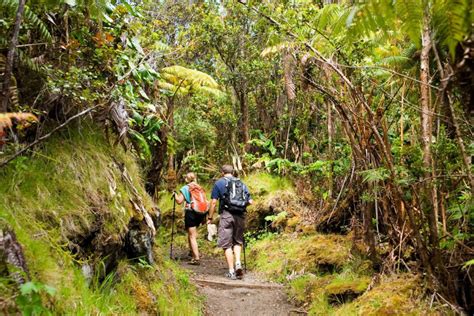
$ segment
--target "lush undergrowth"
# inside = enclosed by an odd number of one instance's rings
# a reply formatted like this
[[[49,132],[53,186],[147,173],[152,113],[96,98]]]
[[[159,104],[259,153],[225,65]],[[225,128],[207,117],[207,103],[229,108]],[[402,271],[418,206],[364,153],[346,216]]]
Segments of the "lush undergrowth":
[[[145,207],[152,211],[152,202],[144,192],[139,170],[132,155],[125,153],[122,148],[110,146],[100,132],[85,125],[65,132],[47,141],[43,148],[29,157],[19,158],[0,172],[0,216],[2,229],[13,229],[23,249],[32,282],[18,290],[18,286],[9,278],[1,278],[0,283],[0,304],[3,311],[13,312],[34,307],[47,309],[56,314],[129,314],[141,312],[160,314],[200,314],[201,301],[189,283],[187,275],[168,259],[158,244],[154,248],[155,265],[151,266],[144,261],[132,262],[125,256],[115,257],[115,264],[111,261],[122,244],[131,218],[141,219],[130,201],[130,189],[122,180],[122,172],[118,166],[123,164],[131,177]]]

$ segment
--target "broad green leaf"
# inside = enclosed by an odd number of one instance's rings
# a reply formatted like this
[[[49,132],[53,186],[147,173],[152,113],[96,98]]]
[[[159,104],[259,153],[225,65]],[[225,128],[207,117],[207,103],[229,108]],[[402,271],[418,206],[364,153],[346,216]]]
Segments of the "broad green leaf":
[[[38,289],[37,285],[33,282],[29,281],[31,282],[26,282],[26,283],[20,286],[20,291],[22,295],[25,295],[33,293],[38,291]]]

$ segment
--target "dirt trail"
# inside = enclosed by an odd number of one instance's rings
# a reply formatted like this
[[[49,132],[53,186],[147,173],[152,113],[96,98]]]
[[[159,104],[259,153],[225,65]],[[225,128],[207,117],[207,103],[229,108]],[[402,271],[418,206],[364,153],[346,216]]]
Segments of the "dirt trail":
[[[271,315],[298,315],[297,309],[288,302],[282,286],[278,284],[261,280],[253,273],[248,271],[243,280],[229,280],[224,276],[227,270],[224,261],[224,257],[220,258],[202,258],[200,266],[189,265],[186,260],[181,260],[181,265],[192,272],[191,275],[192,281],[197,285],[199,293],[206,297],[205,315],[229,315],[233,316],[250,315],[262,316]]]

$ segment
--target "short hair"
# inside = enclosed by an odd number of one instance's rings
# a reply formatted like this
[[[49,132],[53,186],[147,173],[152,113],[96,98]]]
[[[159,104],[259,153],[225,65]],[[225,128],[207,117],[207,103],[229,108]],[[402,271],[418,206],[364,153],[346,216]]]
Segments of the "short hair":
[[[186,183],[189,183],[196,180],[196,176],[194,172],[190,172],[186,174],[185,179]]]
[[[231,165],[226,164],[221,167],[221,171],[225,174],[233,174],[234,170],[233,166]]]

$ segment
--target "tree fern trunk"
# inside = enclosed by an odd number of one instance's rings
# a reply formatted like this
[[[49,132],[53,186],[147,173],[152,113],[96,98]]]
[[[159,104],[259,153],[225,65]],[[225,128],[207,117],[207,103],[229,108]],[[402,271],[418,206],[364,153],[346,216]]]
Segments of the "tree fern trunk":
[[[10,87],[11,77],[13,66],[14,57],[18,40],[19,33],[25,5],[26,0],[19,0],[18,9],[16,15],[15,23],[8,53],[5,67],[4,80],[2,95],[2,101],[0,109],[0,112],[7,112],[10,94]]]

